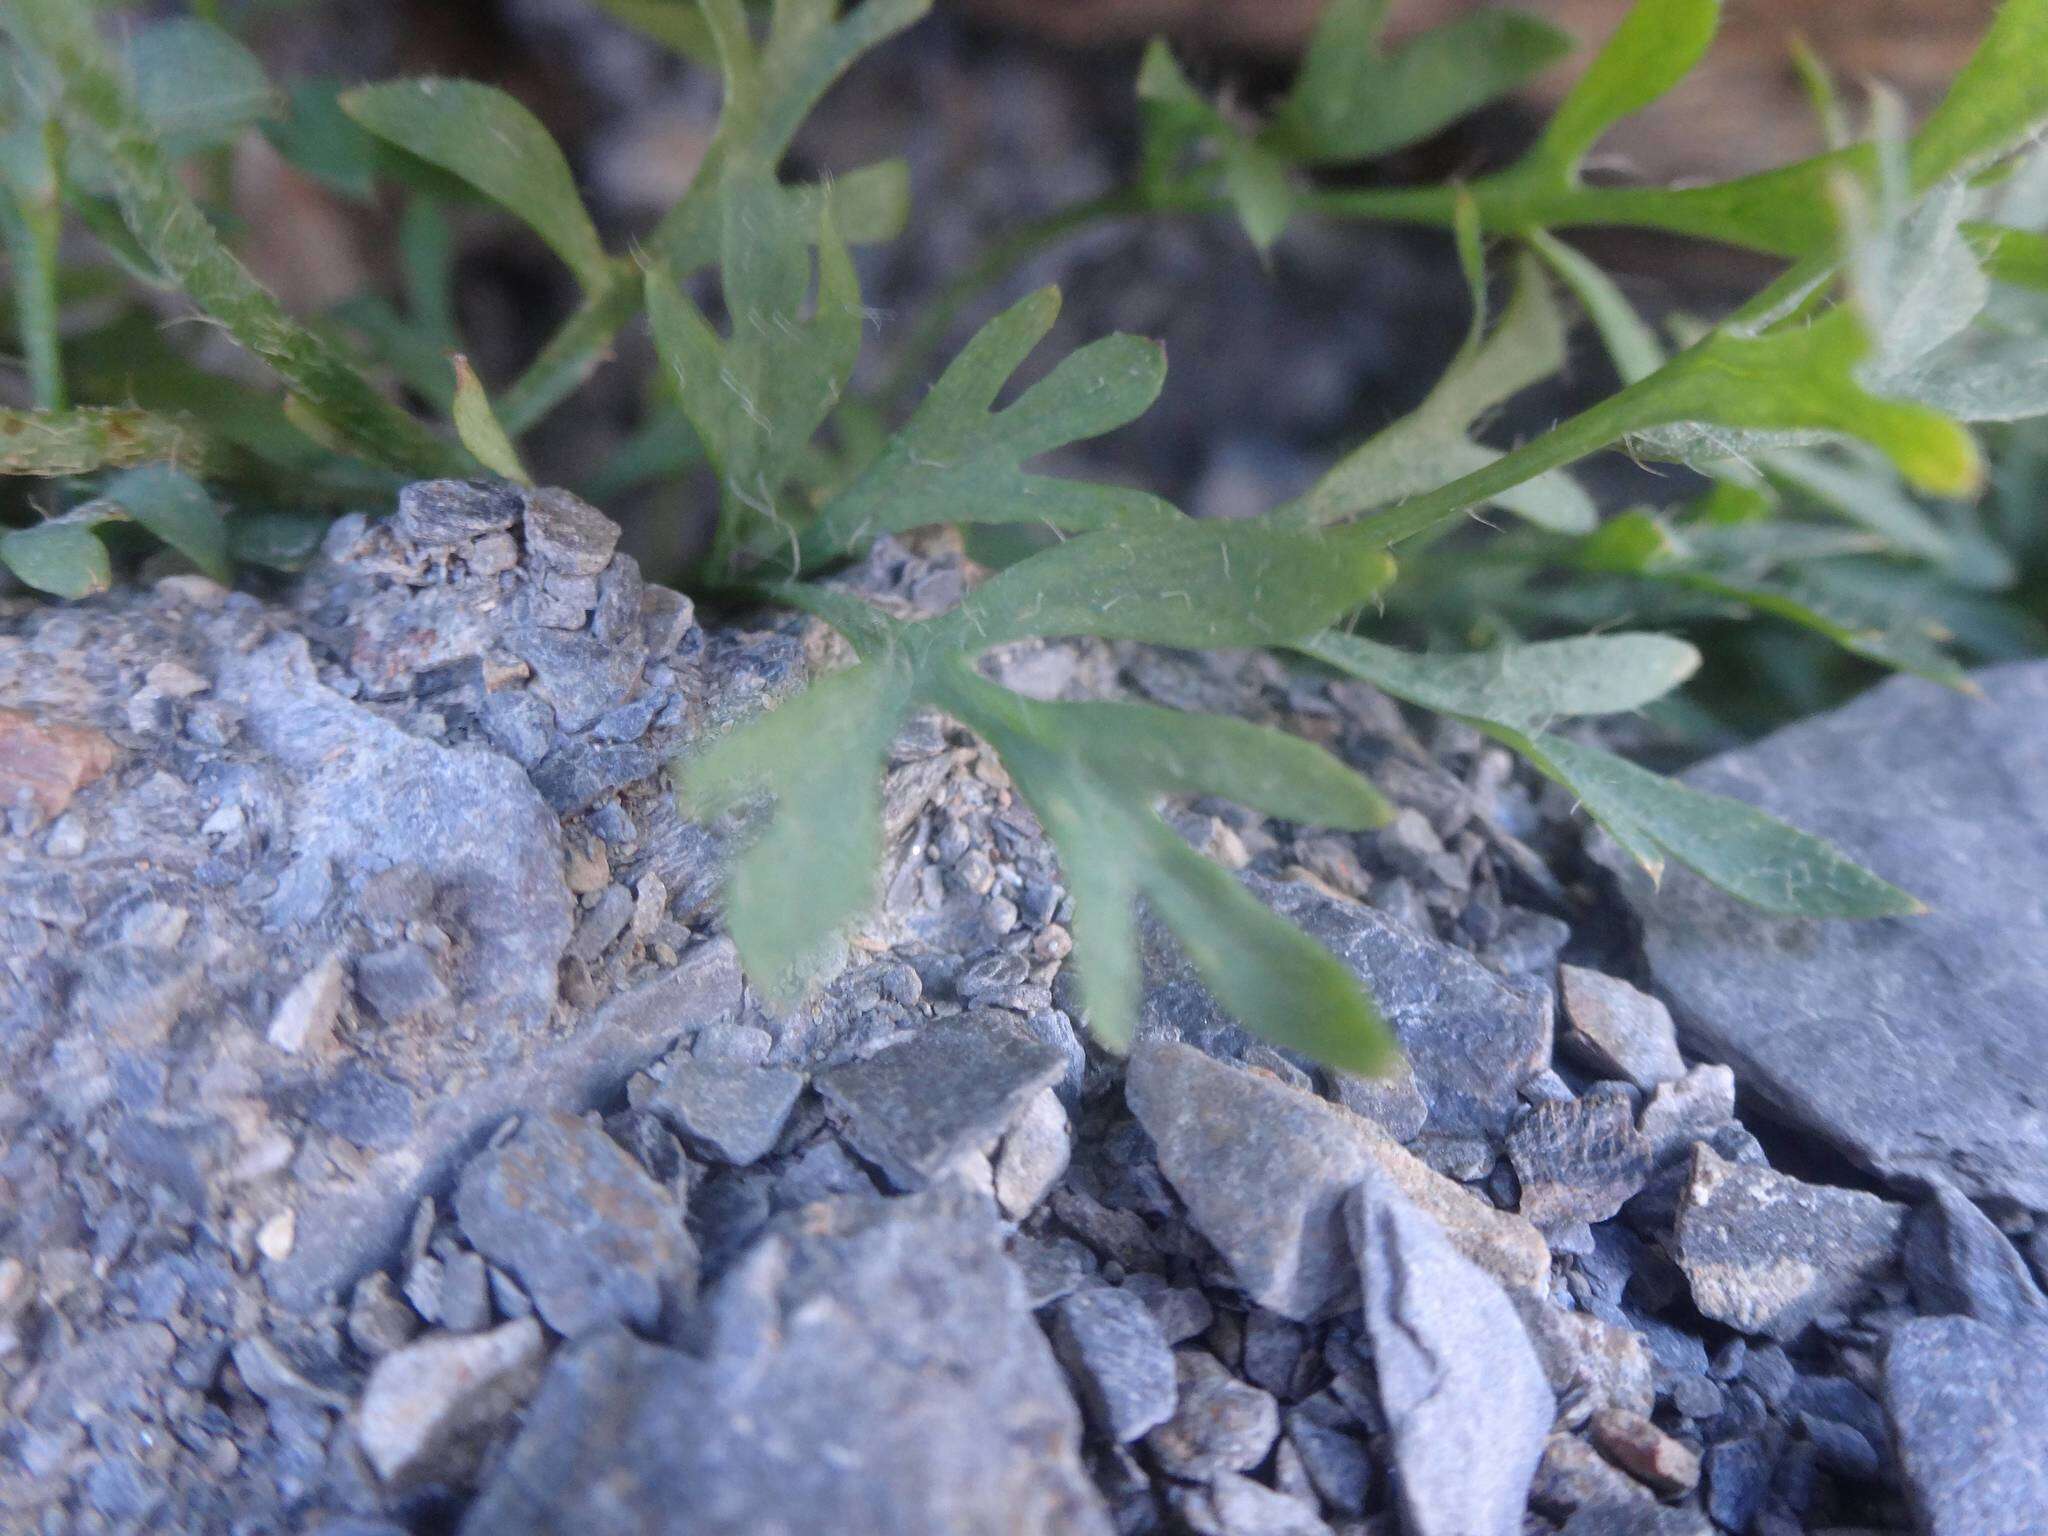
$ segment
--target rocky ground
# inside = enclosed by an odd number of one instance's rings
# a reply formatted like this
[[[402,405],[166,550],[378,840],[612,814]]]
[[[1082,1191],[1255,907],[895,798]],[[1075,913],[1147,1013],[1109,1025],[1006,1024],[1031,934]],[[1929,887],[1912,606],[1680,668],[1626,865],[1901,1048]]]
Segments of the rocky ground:
[[[997,762],[941,719],[907,731],[890,761],[884,908],[809,1006],[771,1014],[746,989],[715,915],[721,835],[675,813],[661,763],[836,659],[829,634],[789,618],[711,629],[616,550],[613,525],[561,493],[415,485],[385,522],[343,521],[303,581],[263,598],[184,575],[76,606],[0,603],[0,923],[0,1531],[269,1533],[1184,1532],[1205,1536],[2042,1531],[2048,1497],[2048,1071],[2043,1065],[2048,670],[1991,673],[1984,703],[1904,682],[1699,773],[1828,831],[1933,902],[1934,917],[1864,927],[1765,925],[1679,877],[1654,897],[1588,859],[1570,808],[1460,729],[1424,728],[1368,688],[1290,675],[1270,660],[1032,644],[992,663],[1017,688],[1228,710],[1310,735],[1368,771],[1405,809],[1383,833],[1337,837],[1196,803],[1178,825],[1367,976],[1407,1045],[1408,1070],[1383,1082],[1334,1077],[1244,1036],[1163,944],[1152,955],[1143,1039],[1127,1062],[1094,1049],[1071,1007],[1060,872]],[[944,543],[882,549],[852,580],[910,610],[949,602],[966,573]]]

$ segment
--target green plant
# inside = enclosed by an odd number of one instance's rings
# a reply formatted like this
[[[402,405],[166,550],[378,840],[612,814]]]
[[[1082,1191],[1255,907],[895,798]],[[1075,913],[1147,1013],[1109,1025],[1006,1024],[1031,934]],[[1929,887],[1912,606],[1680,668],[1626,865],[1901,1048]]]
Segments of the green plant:
[[[1518,165],[1462,186],[1360,190],[1326,185],[1321,172],[1417,141],[1556,60],[1567,42],[1540,22],[1496,12],[1387,51],[1383,0],[1335,0],[1292,90],[1257,128],[1211,106],[1158,45],[1139,76],[1147,135],[1133,184],[1026,228],[939,298],[880,402],[848,399],[864,321],[848,244],[888,238],[906,217],[903,167],[884,163],[817,186],[784,183],[778,169],[799,122],[857,56],[918,19],[929,0],[776,0],[762,36],[738,0],[604,0],[609,11],[724,73],[724,115],[690,191],[631,254],[608,251],[546,131],[509,96],[465,81],[407,80],[340,93],[308,84],[282,104],[232,39],[192,21],[140,32],[120,59],[73,0],[13,0],[1,178],[30,408],[0,413],[0,465],[52,480],[64,510],[0,537],[0,560],[42,589],[75,596],[111,579],[99,529],[132,520],[211,570],[270,523],[228,523],[201,481],[258,510],[285,497],[374,501],[401,475],[480,470],[523,480],[518,440],[587,378],[621,328],[645,312],[665,367],[643,430],[608,484],[708,460],[722,504],[703,587],[800,606],[842,632],[860,659],[676,767],[683,803],[703,817],[774,801],[732,869],[727,919],[755,981],[774,997],[801,993],[870,901],[881,842],[877,784],[890,740],[911,710],[943,710],[994,746],[1058,849],[1075,896],[1077,958],[1090,1025],[1113,1047],[1129,1040],[1137,1008],[1135,902],[1151,906],[1231,1012],[1276,1041],[1358,1071],[1386,1060],[1385,1026],[1344,967],[1179,840],[1155,812],[1165,796],[1218,794],[1273,815],[1347,829],[1378,825],[1387,809],[1370,785],[1319,749],[1264,728],[1121,703],[1034,703],[988,681],[976,659],[1022,637],[1085,635],[1182,647],[1272,647],[1477,726],[1562,784],[1653,874],[1674,858],[1745,899],[1785,914],[1867,918],[1915,911],[1914,901],[1815,840],[1735,803],[1695,793],[1555,729],[1562,720],[1654,706],[1700,665],[1694,646],[1647,631],[1530,641],[1617,586],[1659,621],[1698,607],[1772,613],[1876,662],[1960,678],[1931,636],[1861,615],[1846,559],[1909,561],[1958,581],[2008,578],[1964,519],[1914,501],[1973,497],[1985,462],[1964,422],[2048,412],[2042,369],[2012,345],[2048,262],[2025,144],[2048,118],[2047,65],[2048,0],[2010,0],[1944,104],[1910,139],[1881,119],[1869,139],[1755,178],[1679,190],[1589,185],[1583,161],[1609,127],[1677,83],[1712,40],[1717,0],[1640,0]],[[1097,218],[1233,212],[1262,246],[1300,216],[1435,222],[1453,230],[1473,302],[1468,341],[1428,402],[1342,459],[1308,494],[1253,521],[1196,523],[1152,495],[1035,475],[1033,459],[1127,423],[1157,396],[1165,360],[1151,343],[1116,335],[1079,349],[999,411],[994,401],[1052,324],[1057,294],[1034,294],[984,326],[893,433],[873,430],[963,298],[1022,253]],[[353,196],[386,179],[406,187],[407,311],[367,298],[311,323],[290,319],[247,273],[175,170],[265,116],[281,153]],[[521,218],[571,270],[583,297],[573,316],[494,400],[457,355],[440,203],[459,187]],[[205,375],[158,341],[115,378],[95,359],[135,330],[59,348],[55,221],[69,214],[135,279],[174,288],[276,374],[281,397]],[[1786,275],[1734,315],[1667,345],[1555,231],[1597,224],[1644,225],[1785,257]],[[883,536],[942,522],[1049,529],[1058,542],[1009,564],[944,615],[907,623],[818,580]],[[1624,383],[1592,408],[1509,450],[1485,443],[1487,413],[1563,362],[1560,282],[1601,332]],[[1714,490],[1683,515],[1634,511],[1603,522],[1568,467],[1611,446],[1702,467]],[[1413,653],[1348,631],[1370,602],[1493,644],[1479,654]],[[688,297],[685,279],[716,268],[724,331]],[[1465,521],[1491,505],[1523,525],[1473,548]],[[1491,321],[1487,240],[1504,250],[1513,295]],[[393,403],[387,380],[450,417],[453,439]],[[1404,599],[1395,550],[1418,577]]]

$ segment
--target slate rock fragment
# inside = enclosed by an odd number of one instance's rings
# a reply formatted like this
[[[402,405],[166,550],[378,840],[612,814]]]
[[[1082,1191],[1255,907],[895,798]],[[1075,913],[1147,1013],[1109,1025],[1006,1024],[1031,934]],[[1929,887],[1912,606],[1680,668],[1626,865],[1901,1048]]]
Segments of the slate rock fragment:
[[[986,1202],[950,1185],[901,1200],[852,1199],[813,1207],[766,1237],[705,1299],[702,1354],[682,1354],[607,1328],[558,1353],[523,1428],[463,1519],[462,1536],[744,1536],[818,1529],[822,1510],[836,1536],[1109,1536],[1110,1523],[1077,1458],[1081,1418],[1000,1246],[999,1230]]]
[[[1699,1452],[1657,1427],[1646,1414],[1608,1407],[1592,1414],[1586,1430],[1591,1441],[1604,1456],[1662,1497],[1690,1492],[1699,1482],[1701,1470]]]
[[[542,1319],[558,1333],[571,1338],[613,1321],[651,1331],[661,1322],[665,1306],[687,1300],[695,1287],[697,1255],[674,1197],[595,1124],[565,1113],[548,1113],[529,1117],[508,1140],[481,1153],[464,1172],[456,1189],[455,1210],[464,1234],[480,1253],[512,1274],[530,1295]]]
[[[480,1333],[430,1335],[385,1356],[372,1372],[355,1413],[355,1434],[372,1466],[388,1486],[399,1488],[435,1481],[460,1483],[473,1475],[490,1438],[535,1387],[544,1339],[539,1324],[529,1317]]]
[[[1439,1136],[1501,1136],[1518,1108],[1518,1087],[1549,1065],[1553,1040],[1552,1012],[1548,992],[1514,988],[1463,952],[1426,936],[1369,907],[1322,894],[1303,882],[1275,881],[1245,876],[1247,890],[1330,949],[1369,984],[1412,1069],[1412,1086],[1428,1109],[1427,1130]],[[1147,988],[1139,1038],[1184,1041],[1225,1059],[1243,1060],[1256,1042],[1219,1010],[1189,966],[1148,929]],[[1398,1135],[1406,1110],[1399,1097],[1387,1100],[1387,1123]]]
[[[818,1074],[815,1085],[841,1121],[847,1141],[901,1190],[914,1191],[925,1187],[967,1153],[985,1148],[1001,1136],[1040,1091],[1060,1080],[1066,1068],[1063,1056],[992,1009],[937,1021],[865,1059]]]
[[[1417,1536],[1520,1536],[1530,1486],[1552,1424],[1555,1402],[1515,1309],[1497,1283],[1457,1251],[1437,1224],[1407,1201],[1384,1177],[1368,1176],[1345,1203],[1347,1222],[1362,1276],[1365,1326],[1372,1346],[1380,1402],[1390,1427],[1397,1493],[1407,1529]]]
[[[1271,1394],[1234,1378],[1214,1356],[1194,1347],[1174,1352],[1178,1396],[1172,1416],[1145,1436],[1145,1446],[1164,1472],[1189,1481],[1207,1481],[1225,1474],[1250,1470],[1266,1459],[1279,1433],[1279,1408]]]
[[[1661,1168],[1685,1153],[1694,1142],[1708,1139],[1735,1118],[1735,1077],[1726,1065],[1704,1063],[1694,1066],[1677,1079],[1658,1084],[1638,1117],[1638,1129],[1650,1146],[1654,1166]]]
[[[1903,1246],[1903,1267],[1917,1311],[1929,1316],[1964,1315],[1997,1327],[2010,1328],[2029,1323],[2048,1324],[2048,1302],[2013,1244],[1976,1205],[1946,1186],[1908,1219]]]
[[[1896,1440],[1908,1492],[1926,1536],[2037,1536],[2048,1504],[2048,1328],[2032,1325],[2001,1329],[1965,1316],[1911,1319],[1891,1334],[1882,1361],[1884,1403]]]
[[[788,1069],[701,1061],[679,1056],[668,1064],[665,1076],[653,1086],[642,1106],[670,1124],[691,1152],[734,1166],[749,1166],[767,1155],[774,1147],[804,1086],[803,1074]]]
[[[1539,1233],[1523,1219],[1499,1211],[1426,1167],[1370,1122],[1274,1078],[1221,1062],[1186,1044],[1163,1041],[1139,1044],[1129,1063],[1125,1097],[1158,1148],[1158,1165],[1188,1208],[1189,1218],[1229,1262],[1238,1285],[1259,1304],[1296,1320],[1315,1318],[1357,1296],[1357,1273],[1344,1230],[1343,1199],[1371,1170],[1383,1173],[1442,1223],[1463,1251],[1511,1285],[1533,1289],[1548,1275],[1548,1252]]]
[[[1119,1443],[1135,1440],[1173,1415],[1176,1398],[1175,1362],[1155,1316],[1139,1296],[1117,1288],[1095,1287],[1070,1295],[1052,1307],[1050,1329],[1055,1353],[1076,1385],[1078,1395],[1091,1421],[1100,1431]]]
[[[1577,966],[1560,966],[1559,983],[1564,1014],[1569,1026],[1559,1041],[1576,1059],[1605,1076],[1622,1079],[1647,1092],[1684,1074],[1685,1065],[1678,1048],[1676,1029],[1666,1005],[1617,978]]]
[[[1510,1134],[1506,1147],[1520,1187],[1519,1214],[1545,1229],[1573,1221],[1604,1222],[1645,1184],[1651,1171],[1651,1147],[1635,1128],[1633,1111],[1627,1100],[1602,1094],[1579,1099],[1535,1105]]]
[[[1673,1253],[1701,1313],[1750,1334],[1791,1341],[1824,1312],[1850,1307],[1895,1263],[1906,1208],[1862,1192],[1810,1185],[1767,1168],[1729,1163],[1704,1144],[1697,1146],[1678,1210]]]
[[[1620,876],[1641,919],[1650,974],[1677,1017],[1683,1042],[1698,1055],[1724,1063],[1783,1119],[1823,1136],[1867,1169],[1901,1184],[1952,1185],[1969,1197],[1999,1196],[2034,1210],[2048,1209],[2048,1110],[2039,1097],[2041,1020],[2048,1015],[2048,912],[2037,896],[2048,859],[2048,662],[2021,662],[1975,673],[1980,697],[1904,676],[1879,684],[1845,707],[1703,764],[1683,776],[1691,787],[1738,797],[1827,840],[1927,904],[1924,915],[1875,921],[1801,922],[1772,918],[1675,867],[1657,892],[1624,870]]]

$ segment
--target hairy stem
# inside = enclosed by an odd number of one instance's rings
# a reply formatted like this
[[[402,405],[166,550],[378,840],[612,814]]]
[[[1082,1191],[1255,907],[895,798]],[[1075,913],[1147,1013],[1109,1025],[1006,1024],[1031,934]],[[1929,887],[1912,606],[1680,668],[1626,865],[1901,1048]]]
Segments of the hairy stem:
[[[95,142],[107,158],[124,222],[158,267],[177,282],[192,302],[271,366],[306,406],[365,456],[415,474],[461,473],[469,460],[386,399],[332,347],[294,320],[221,241],[178,178],[157,137],[130,100],[95,29],[92,11],[69,0],[10,0],[0,11],[0,23],[18,44],[40,55],[64,83],[60,111],[68,127]]]
[[[59,317],[56,287],[58,245],[61,229],[54,125],[45,125],[42,132],[21,136],[34,145],[35,160],[19,168],[31,172],[0,192],[0,237],[4,237],[12,269],[17,328],[21,337],[32,400],[38,410],[60,411],[67,402],[59,349]]]

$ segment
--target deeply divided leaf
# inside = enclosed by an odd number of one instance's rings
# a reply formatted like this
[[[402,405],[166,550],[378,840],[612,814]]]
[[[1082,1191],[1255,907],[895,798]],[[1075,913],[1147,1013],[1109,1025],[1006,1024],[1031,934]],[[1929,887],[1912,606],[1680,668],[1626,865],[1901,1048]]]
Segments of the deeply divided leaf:
[[[1156,343],[1121,335],[1100,339],[1067,356],[1054,370],[999,412],[991,409],[1001,390],[1051,328],[1060,307],[1057,289],[1032,294],[984,326],[938,380],[910,419],[866,470],[827,504],[803,542],[806,565],[851,553],[877,536],[943,522],[966,524],[1037,523],[1065,532],[1157,524],[1177,516],[1166,504],[1142,492],[1065,480],[1027,472],[1026,463],[1058,448],[1112,431],[1141,415],[1157,397],[1165,376],[1165,355]]]

